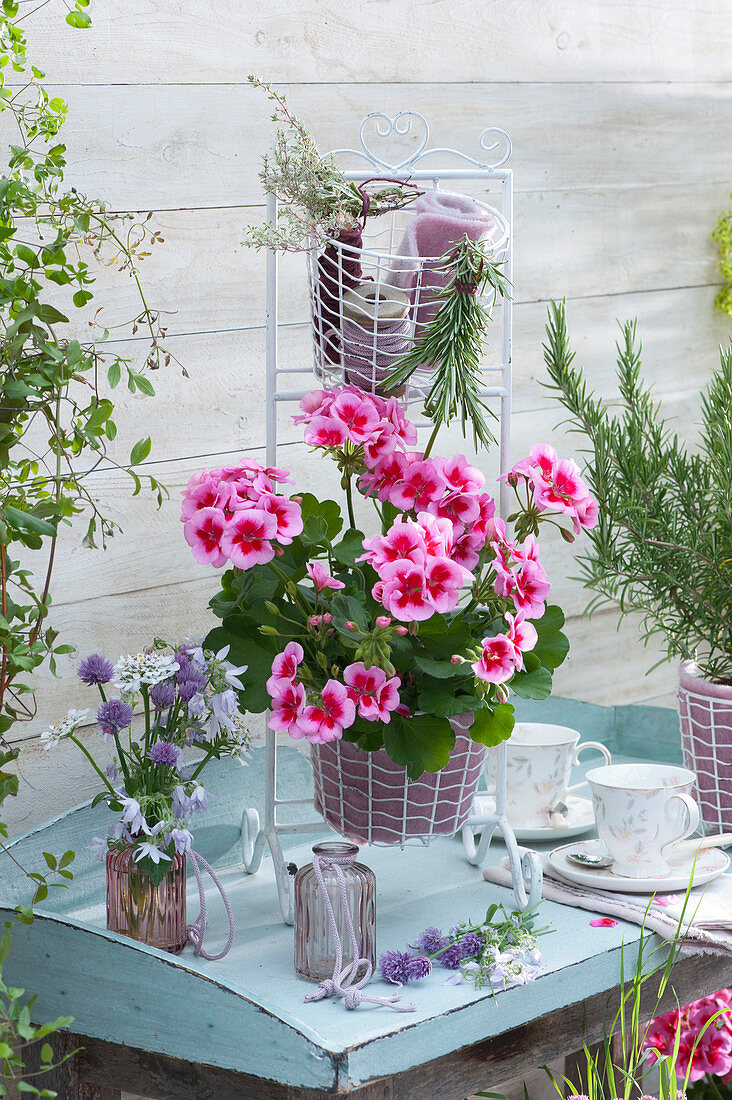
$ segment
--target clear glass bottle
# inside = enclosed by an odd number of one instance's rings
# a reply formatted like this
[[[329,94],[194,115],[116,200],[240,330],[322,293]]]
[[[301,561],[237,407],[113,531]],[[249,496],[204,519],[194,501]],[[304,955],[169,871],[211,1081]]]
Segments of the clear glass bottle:
[[[354,960],[342,899],[338,874],[334,866],[327,863],[328,855],[339,859],[339,868],[342,873],[360,957],[369,960],[374,970],[376,965],[375,922],[375,875],[369,868],[354,861],[360,849],[354,844],[342,841],[329,841],[315,845],[312,852],[320,858],[323,878],[332,907],[343,950],[343,966]],[[312,864],[298,869],[294,885],[294,967],[299,976],[315,983],[332,977],[336,960],[336,948],[327,909]],[[359,980],[365,975],[365,967],[361,966],[354,980]]]
[[[177,853],[173,857],[170,869],[160,884],[155,886],[149,876],[138,868],[133,858],[134,846],[128,845],[123,849],[109,848],[106,860],[106,875],[107,929],[174,954],[181,953],[186,944],[186,855]]]

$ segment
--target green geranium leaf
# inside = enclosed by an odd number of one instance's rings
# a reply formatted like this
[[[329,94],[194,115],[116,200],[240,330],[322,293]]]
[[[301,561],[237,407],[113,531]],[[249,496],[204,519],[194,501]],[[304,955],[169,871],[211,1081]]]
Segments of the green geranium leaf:
[[[463,677],[471,673],[471,666],[467,663],[454,663],[450,660],[442,661],[418,655],[413,659],[417,667],[430,676],[440,679]]]
[[[510,683],[510,689],[522,698],[539,700],[546,698],[551,694],[552,684],[552,672],[541,665],[532,671],[524,671],[516,673]]]
[[[455,744],[455,735],[447,719],[443,717],[419,714],[406,718],[393,714],[390,723],[384,726],[383,732],[385,749],[394,762],[406,766],[410,779],[418,779],[425,771],[437,772],[447,764]]]
[[[331,541],[341,532],[343,524],[339,505],[334,501],[330,500],[318,501],[316,497],[309,493],[303,493],[300,499],[300,505],[304,524],[310,516],[322,517],[326,523],[326,538]]]
[[[419,639],[425,643],[426,647],[435,658],[448,658],[456,653],[461,653],[471,640],[470,630],[467,624],[461,616],[451,619],[435,613],[430,619],[419,623]]]
[[[509,738],[514,727],[515,722],[514,709],[510,703],[497,705],[492,709],[485,707],[475,712],[474,719],[470,729],[470,737],[476,742],[488,746],[495,746]]]
[[[418,695],[419,708],[426,713],[442,717],[451,717],[461,714],[473,712],[482,707],[482,700],[472,695],[455,694],[454,685],[446,683],[444,679],[424,679],[420,685]]]
[[[328,534],[328,524],[325,516],[315,515],[309,515],[303,519],[303,530],[300,536],[303,543],[312,546],[320,545],[326,542]]]
[[[236,665],[247,665],[246,671],[239,676],[245,690],[238,693],[242,709],[254,713],[260,713],[266,710],[270,702],[265,684],[271,673],[271,667],[275,654],[283,647],[279,645],[280,639],[264,637],[257,632],[257,627],[248,616],[228,616],[222,625],[211,630],[204,642],[204,647],[217,652],[226,645],[230,645],[229,659]]]
[[[333,547],[333,556],[336,561],[343,565],[350,567],[354,567],[356,563],[356,559],[364,554],[363,542],[364,536],[362,532],[354,529],[349,529],[345,534],[340,542]]]
[[[352,637],[356,637],[355,633],[348,631],[345,627],[345,621],[352,621],[364,629],[369,629],[368,615],[364,605],[356,597],[339,592],[332,600],[330,609],[333,616],[333,622],[337,629]]]
[[[563,663],[569,651],[569,641],[562,631],[565,619],[563,613],[557,605],[547,605],[541,619],[534,621],[538,636],[538,641],[532,652],[547,668],[554,669]]]

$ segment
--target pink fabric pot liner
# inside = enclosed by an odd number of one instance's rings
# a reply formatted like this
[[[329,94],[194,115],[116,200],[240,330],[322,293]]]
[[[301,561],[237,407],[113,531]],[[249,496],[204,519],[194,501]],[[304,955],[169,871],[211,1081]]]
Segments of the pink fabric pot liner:
[[[684,764],[697,774],[696,796],[700,806],[703,821],[709,832],[732,831],[732,686],[709,683],[697,675],[694,663],[687,660],[680,665],[678,703]]]
[[[394,763],[383,750],[368,754],[350,742],[342,741],[313,746],[312,751],[316,808],[339,833],[360,843],[402,844],[411,839],[427,840],[434,835],[451,836],[458,832],[471,812],[473,798],[482,776],[486,752],[485,747],[472,742],[466,732],[472,720],[472,714],[451,719],[451,724],[456,734],[456,746],[446,767],[437,773],[425,773],[417,780],[409,780],[405,768]]]

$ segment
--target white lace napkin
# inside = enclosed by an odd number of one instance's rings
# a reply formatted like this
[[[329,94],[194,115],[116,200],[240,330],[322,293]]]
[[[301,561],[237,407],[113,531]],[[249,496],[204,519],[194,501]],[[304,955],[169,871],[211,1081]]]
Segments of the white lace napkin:
[[[596,890],[561,880],[549,863],[546,855],[542,855],[544,869],[543,892],[544,899],[561,904],[585,909],[600,916],[607,916],[644,926],[667,940],[672,940],[678,926],[684,902],[684,893],[647,895],[627,894]],[[710,882],[691,891],[684,918],[685,950],[698,953],[710,952],[732,956],[732,873],[722,875]],[[486,867],[483,871],[484,880],[503,886],[512,887],[509,862],[505,857],[499,865]]]

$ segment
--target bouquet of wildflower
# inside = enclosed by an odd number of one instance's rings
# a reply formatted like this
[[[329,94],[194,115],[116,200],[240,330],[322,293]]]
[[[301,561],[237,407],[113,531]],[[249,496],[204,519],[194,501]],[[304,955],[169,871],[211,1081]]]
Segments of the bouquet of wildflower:
[[[237,709],[236,690],[241,688],[240,674],[244,671],[228,662],[226,648],[214,654],[197,644],[172,647],[157,639],[152,650],[121,657],[115,666],[100,654],[89,655],[77,666],[80,680],[98,688],[102,701],[95,715],[103,741],[114,742],[116,753],[105,773],[76,733],[90,712],[73,710],[40,736],[46,750],[64,739],[72,740],[87,757],[105,786],[93,802],[105,800],[109,808],[119,816],[105,840],[96,837],[93,845],[101,855],[110,847],[134,846],[134,860],[156,885],[166,876],[174,854],[189,851],[193,838],[188,826],[190,817],[206,809],[209,795],[198,779],[210,759],[228,755],[245,762],[251,740]],[[204,756],[194,764],[185,765],[184,751],[188,746],[201,750]],[[133,714],[139,703],[145,716],[138,730],[133,734]],[[104,687],[111,682],[120,694],[108,698]]]
[[[643,1042],[651,1064],[676,1049],[676,1072],[679,1077],[687,1076],[690,1082],[700,1082],[707,1074],[720,1078],[723,1084],[732,1083],[732,989],[722,989],[716,993],[659,1016],[650,1023]],[[693,1092],[705,1091],[703,1086]]]
[[[379,959],[379,968],[385,980],[402,984],[425,977],[431,972],[433,962],[452,972],[444,984],[456,984],[469,979],[478,989],[488,985],[493,991],[511,984],[524,984],[535,979],[541,967],[541,956],[537,946],[537,938],[551,930],[547,928],[535,928],[534,910],[507,912],[502,905],[492,904],[481,922],[461,922],[446,935],[434,927],[427,927],[406,952],[392,950],[384,952]]]
[[[436,429],[424,452],[413,450],[418,434],[396,401],[346,387],[306,394],[294,421],[304,425],[305,442],[337,463],[346,500],[347,529],[338,503],[305,494],[287,498],[275,490],[288,477],[284,471],[251,461],[196,474],[185,489],[182,516],[185,536],[198,562],[229,566],[211,606],[223,622],[206,639],[211,647],[230,645],[233,657],[248,668],[241,676],[248,711],[271,710],[269,728],[317,743],[346,738],[368,752],[381,747],[413,777],[445,767],[456,741],[449,718],[472,712],[471,738],[491,746],[510,736],[514,720],[508,692],[535,699],[549,696],[553,672],[569,650],[560,609],[546,604],[551,585],[538,557],[535,533],[540,523],[571,519],[576,530],[594,524],[595,505],[574,464],[558,461],[550,447],[536,448],[507,475],[512,483],[529,485],[530,500],[519,508],[516,538],[497,515],[482,473],[463,456],[430,457]],[[353,490],[373,504],[380,531],[368,536],[355,526]]]

